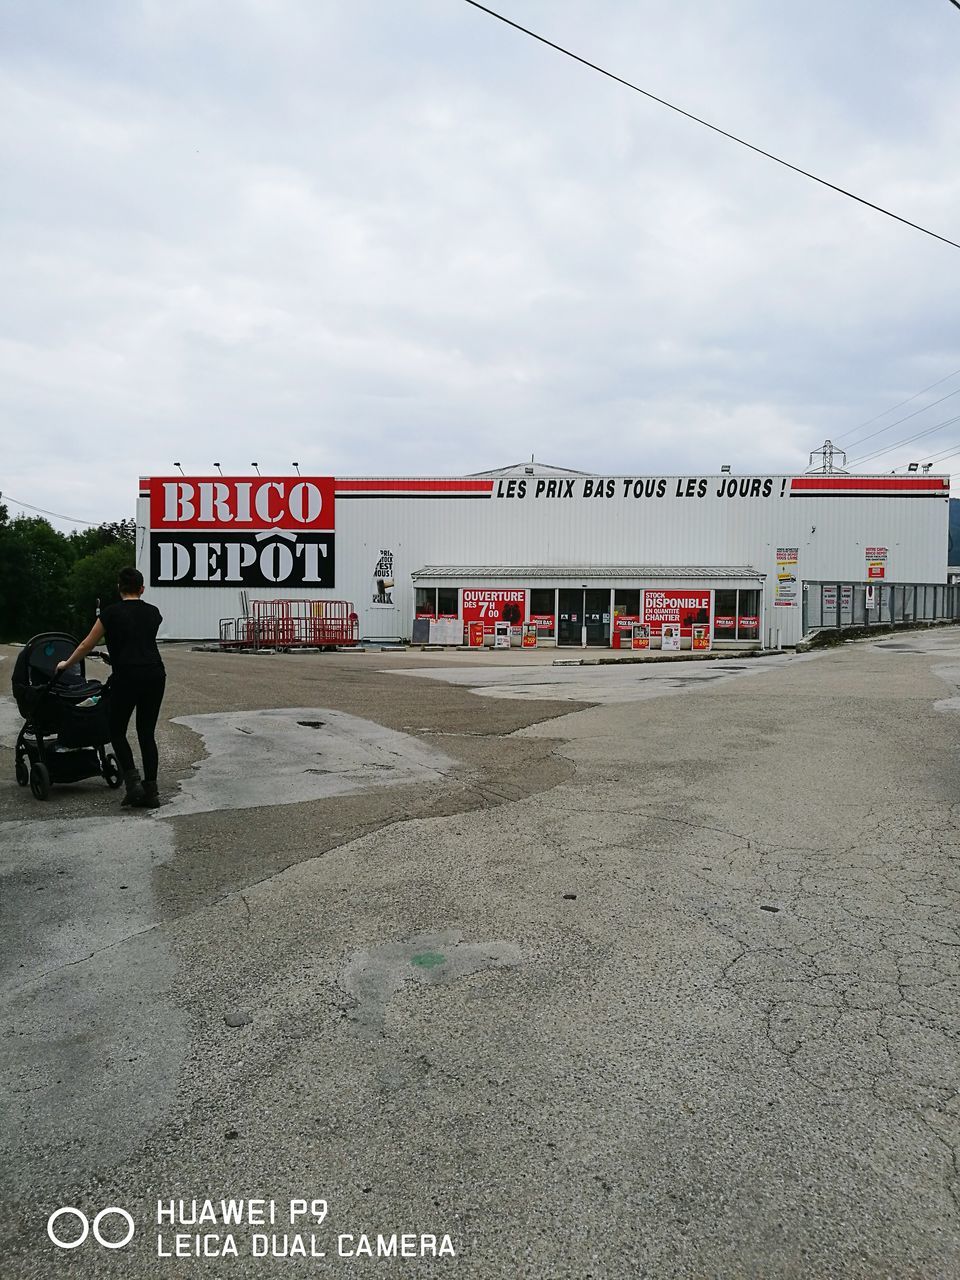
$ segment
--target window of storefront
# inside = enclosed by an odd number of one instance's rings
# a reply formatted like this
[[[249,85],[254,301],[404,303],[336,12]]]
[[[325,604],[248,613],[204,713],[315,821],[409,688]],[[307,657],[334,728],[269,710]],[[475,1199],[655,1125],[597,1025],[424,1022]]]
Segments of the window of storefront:
[[[632,627],[641,620],[640,607],[641,591],[637,589],[615,589],[614,596],[613,636],[612,640],[614,648],[630,648],[632,641]]]
[[[738,625],[737,638],[741,640],[759,640],[760,615],[760,589],[741,589],[738,593]]]
[[[551,588],[539,588],[530,590],[530,599],[529,620],[536,624],[538,638],[554,638],[555,632],[555,590]]]
[[[459,589],[454,587],[437,588],[437,618],[457,618],[459,614]]]
[[[716,590],[714,600],[714,639],[735,639],[737,624],[737,590]]]
[[[436,617],[437,593],[436,588],[425,588],[417,586],[415,593],[415,613],[417,617]]]
[[[759,640],[760,616],[760,589],[747,589],[733,590],[727,589],[715,591],[714,620],[714,638],[718,640]]]
[[[622,616],[635,619],[640,619],[640,589],[616,589],[614,599],[614,611],[615,617]]]

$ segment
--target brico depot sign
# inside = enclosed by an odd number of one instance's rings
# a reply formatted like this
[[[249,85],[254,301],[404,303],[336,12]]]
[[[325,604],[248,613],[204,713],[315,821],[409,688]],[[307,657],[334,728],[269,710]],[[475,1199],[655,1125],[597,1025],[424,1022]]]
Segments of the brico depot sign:
[[[149,497],[150,525],[150,583],[154,586],[211,587],[296,587],[329,588],[335,585],[334,482],[332,478],[271,477],[241,478],[152,477],[141,482],[141,493]]]

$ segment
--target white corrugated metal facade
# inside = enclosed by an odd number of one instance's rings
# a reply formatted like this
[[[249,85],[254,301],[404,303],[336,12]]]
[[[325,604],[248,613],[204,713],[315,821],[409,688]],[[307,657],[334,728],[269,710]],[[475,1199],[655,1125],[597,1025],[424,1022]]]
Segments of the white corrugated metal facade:
[[[949,480],[932,476],[596,476],[535,473],[462,478],[245,479],[157,477],[142,481],[138,511],[138,563],[147,581],[147,594],[165,616],[161,634],[167,638],[216,638],[220,619],[241,615],[252,598],[346,599],[354,604],[363,637],[411,637],[417,602],[416,587],[610,589],[610,612],[617,608],[615,592],[634,588],[726,590],[734,583],[759,590],[761,629],[776,624],[786,645],[800,640],[802,582],[826,582],[941,583],[946,577]],[[197,496],[201,485],[218,486],[221,497],[236,484],[274,485],[278,510],[282,486],[322,485],[327,496],[324,515],[318,517],[300,492],[301,515],[330,536],[331,585],[319,588],[288,581],[270,587],[245,584],[222,558],[221,537],[256,539],[257,552],[276,535],[296,550],[297,531],[281,533],[269,500],[263,504],[263,519],[248,516],[241,535],[227,497],[198,522],[199,504],[175,504],[171,495]],[[159,581],[156,541],[206,541],[176,562],[182,575],[170,586]],[[166,485],[173,516],[159,529],[157,493]],[[201,551],[206,581],[197,586]],[[196,551],[194,570],[182,568]]]

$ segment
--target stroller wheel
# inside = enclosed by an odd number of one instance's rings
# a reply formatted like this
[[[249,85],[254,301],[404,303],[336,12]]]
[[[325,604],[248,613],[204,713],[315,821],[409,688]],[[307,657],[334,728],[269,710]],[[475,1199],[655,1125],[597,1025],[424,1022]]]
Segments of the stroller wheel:
[[[51,783],[49,771],[43,763],[38,762],[33,765],[30,771],[29,780],[32,793],[39,800],[45,800],[49,794]]]
[[[118,762],[114,754],[107,754],[104,759],[103,764],[103,776],[108,786],[112,789],[116,789],[122,784],[122,773]]]
[[[26,755],[22,754],[16,756],[15,767],[15,774],[16,780],[19,786],[23,787],[27,786],[29,779],[29,770]]]

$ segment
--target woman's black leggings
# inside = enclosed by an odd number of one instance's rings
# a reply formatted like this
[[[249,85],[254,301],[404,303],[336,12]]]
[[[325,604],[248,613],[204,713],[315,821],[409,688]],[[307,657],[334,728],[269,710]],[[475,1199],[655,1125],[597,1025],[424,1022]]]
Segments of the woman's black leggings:
[[[117,668],[111,676],[108,709],[112,746],[122,772],[127,773],[134,768],[134,760],[126,735],[131,714],[136,711],[136,729],[141,755],[144,781],[156,782],[158,767],[158,751],[155,738],[155,729],[165,689],[165,672],[164,667]]]

